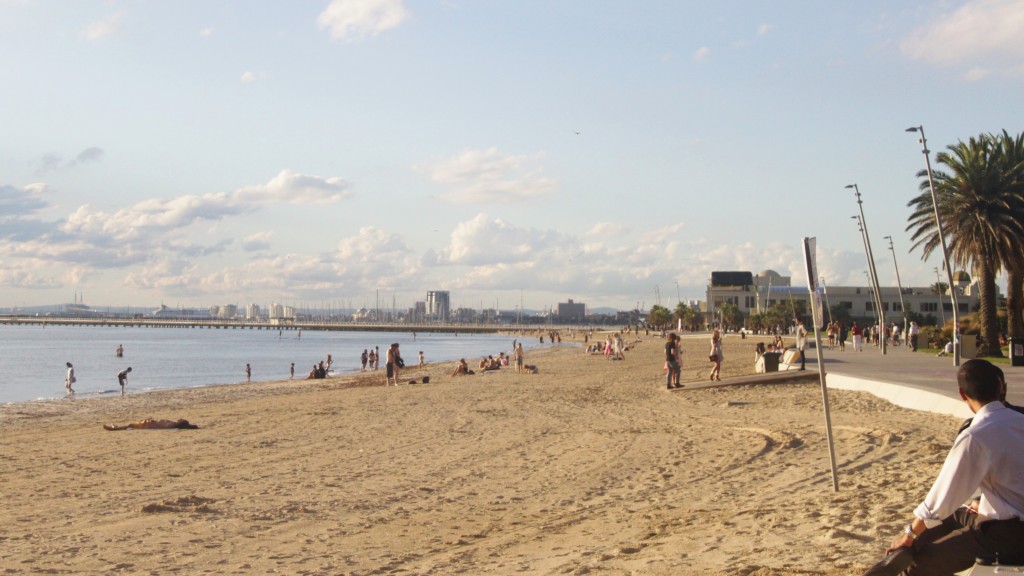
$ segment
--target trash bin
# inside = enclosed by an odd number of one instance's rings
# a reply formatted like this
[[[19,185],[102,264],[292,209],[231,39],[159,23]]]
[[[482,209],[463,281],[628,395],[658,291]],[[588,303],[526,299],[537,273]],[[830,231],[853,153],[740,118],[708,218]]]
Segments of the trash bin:
[[[773,352],[766,352],[763,356],[765,372],[778,372],[781,354]]]
[[[1024,366],[1024,338],[1018,337],[1009,337],[1009,351],[1011,363],[1012,366]]]

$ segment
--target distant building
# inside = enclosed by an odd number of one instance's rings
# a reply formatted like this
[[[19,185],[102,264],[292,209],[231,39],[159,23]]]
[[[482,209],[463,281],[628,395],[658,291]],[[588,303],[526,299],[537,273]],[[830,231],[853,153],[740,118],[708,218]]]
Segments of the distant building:
[[[809,302],[807,286],[792,286],[790,277],[781,275],[772,270],[765,270],[758,274],[747,272],[713,272],[707,287],[706,309],[707,321],[712,324],[719,307],[726,303],[734,305],[745,315],[762,312],[773,306],[793,300]],[[840,306],[847,309],[851,317],[858,319],[875,317],[874,293],[871,287],[819,286],[822,306]],[[942,295],[935,294],[931,286],[919,287],[903,287],[902,299],[909,312],[932,316],[944,322],[944,315],[953,313],[948,290]],[[957,275],[958,305],[960,314],[964,314],[978,305],[979,296],[978,283],[962,272]],[[899,287],[880,287],[884,321],[890,324],[903,321],[900,299]]]
[[[557,310],[558,320],[562,322],[583,322],[586,316],[586,303],[574,303],[573,299],[568,299],[568,303],[558,303]]]
[[[448,323],[450,316],[450,293],[447,291],[428,291],[425,304],[427,319],[442,323]]]
[[[260,319],[260,308],[258,304],[253,303],[246,306],[246,312],[245,316],[246,320],[252,321]]]
[[[416,301],[413,307],[410,311],[410,316],[413,322],[418,322],[423,323],[426,319],[427,313],[427,309],[425,301]]]

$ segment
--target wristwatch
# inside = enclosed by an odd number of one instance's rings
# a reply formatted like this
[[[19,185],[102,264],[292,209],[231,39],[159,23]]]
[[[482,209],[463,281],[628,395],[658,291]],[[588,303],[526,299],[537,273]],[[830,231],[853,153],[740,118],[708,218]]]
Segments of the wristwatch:
[[[908,524],[905,528],[904,531],[906,535],[910,537],[911,540],[915,540],[918,536],[913,530],[912,528],[912,524]]]

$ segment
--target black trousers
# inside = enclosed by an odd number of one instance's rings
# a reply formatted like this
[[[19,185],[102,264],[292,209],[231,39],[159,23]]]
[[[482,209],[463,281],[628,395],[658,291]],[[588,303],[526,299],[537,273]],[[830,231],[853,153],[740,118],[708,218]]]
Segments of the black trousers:
[[[908,571],[909,576],[952,575],[972,567],[977,557],[990,557],[1006,564],[1024,564],[1024,521],[1016,519],[1008,520],[984,520],[963,506],[941,524],[922,533],[913,544],[913,563]]]

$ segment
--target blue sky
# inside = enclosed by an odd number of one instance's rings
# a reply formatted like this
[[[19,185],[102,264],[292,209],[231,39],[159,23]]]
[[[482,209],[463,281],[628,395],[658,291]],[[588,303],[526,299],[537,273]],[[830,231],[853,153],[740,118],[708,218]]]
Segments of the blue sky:
[[[882,237],[891,234],[903,285],[931,285],[939,256],[923,261],[904,230],[924,163],[919,142],[905,127],[924,125],[932,152],[987,131],[1021,132],[1024,107],[1024,0],[979,0],[907,3],[604,1],[333,0],[295,1],[0,0],[0,281],[0,307],[69,302],[80,293],[89,305],[332,304],[373,305],[377,297],[405,308],[432,290],[450,290],[456,307],[544,308],[568,299],[624,309],[653,303],[702,298],[711,270],[774,270],[803,282],[801,238],[817,237],[819,271],[829,285],[864,285],[866,266],[850,183],[858,183],[882,285],[896,286],[892,255]]]

